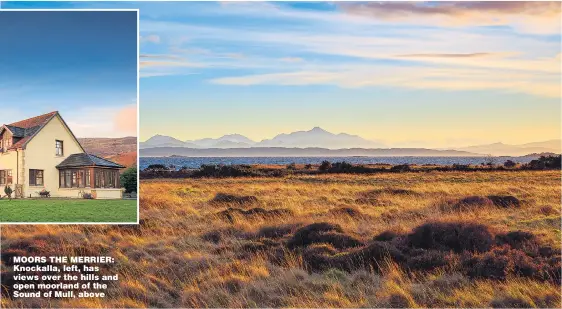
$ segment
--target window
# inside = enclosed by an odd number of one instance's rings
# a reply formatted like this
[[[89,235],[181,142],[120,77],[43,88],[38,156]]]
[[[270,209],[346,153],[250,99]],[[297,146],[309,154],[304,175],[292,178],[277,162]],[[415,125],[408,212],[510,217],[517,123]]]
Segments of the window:
[[[90,187],[90,168],[84,169],[77,169],[59,170],[59,188],[79,188]]]
[[[4,185],[11,184],[13,183],[12,170],[0,170],[0,185]]]
[[[30,169],[29,172],[29,182],[31,186],[43,186],[43,170],[38,170]]]
[[[118,171],[111,169],[96,169],[94,172],[95,187],[98,188],[118,188],[119,186],[119,176]]]
[[[117,188],[120,186],[119,181],[119,173],[117,170],[109,169],[98,169],[84,168],[82,169],[68,169],[59,171],[59,186],[62,188],[85,188],[83,187],[91,188]]]
[[[56,156],[63,156],[63,141],[59,140],[56,140]]]
[[[66,170],[64,171],[65,175],[65,186],[66,188],[70,188],[71,186],[71,172],[70,170]]]
[[[84,172],[83,170],[79,170],[77,173],[77,181],[78,187],[83,188],[84,186]]]

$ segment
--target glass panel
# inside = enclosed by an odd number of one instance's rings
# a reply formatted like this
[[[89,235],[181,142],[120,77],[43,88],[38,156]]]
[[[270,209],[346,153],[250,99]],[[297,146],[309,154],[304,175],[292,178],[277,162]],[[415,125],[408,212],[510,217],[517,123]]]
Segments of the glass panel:
[[[36,185],[41,186],[43,185],[43,171],[41,170],[36,170],[35,174],[36,180]]]
[[[84,172],[83,170],[79,170],[78,173],[78,186],[80,187],[84,187]]]
[[[65,173],[65,187],[69,188],[70,186],[71,188],[71,179],[72,175],[71,177],[71,172],[70,170],[66,170]]]
[[[77,187],[77,173],[76,171],[72,171],[72,187]]]

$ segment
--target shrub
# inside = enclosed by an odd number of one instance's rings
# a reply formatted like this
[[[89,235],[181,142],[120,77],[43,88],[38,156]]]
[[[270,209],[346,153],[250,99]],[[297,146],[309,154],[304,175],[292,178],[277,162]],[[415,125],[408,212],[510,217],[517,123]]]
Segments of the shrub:
[[[402,236],[403,235],[395,231],[389,230],[386,231],[383,231],[383,232],[377,235],[372,239],[375,241],[390,241],[398,237]]]
[[[494,243],[494,239],[487,226],[475,223],[459,222],[430,222],[417,227],[407,236],[407,241],[410,246],[425,249],[448,250],[452,250],[456,252],[471,251],[483,252],[489,250]]]
[[[480,207],[493,206],[493,202],[488,198],[480,196],[470,196],[462,199],[457,203],[458,208],[471,208]]]
[[[297,168],[296,169],[296,165],[294,162],[289,164],[286,166],[286,169],[291,170],[296,170]]]
[[[137,192],[137,168],[133,166],[127,169],[121,174],[120,179],[121,184],[125,189],[125,193]]]
[[[504,163],[504,167],[508,168],[512,168],[516,166],[517,165],[514,161],[510,160],[508,160]]]
[[[521,249],[525,243],[533,242],[537,241],[535,235],[529,232],[523,231],[514,231],[504,234],[500,234],[496,235],[496,243],[501,244],[499,245],[507,244],[513,248],[517,249]]]
[[[307,164],[303,167],[308,170],[311,169],[312,169],[312,164]]]
[[[487,197],[493,202],[493,204],[496,206],[504,208],[519,207],[520,207],[520,200],[513,196],[507,196],[491,195]]]
[[[412,170],[409,164],[404,164],[400,165],[396,165],[391,167],[390,171],[395,172],[407,172]]]
[[[561,155],[555,156],[550,155],[548,156],[542,156],[538,159],[532,161],[525,165],[526,168],[538,170],[543,169],[560,169],[561,167],[561,163],[562,157]]]
[[[456,164],[456,163],[452,165],[452,167],[454,170],[465,171],[470,170],[470,165]]]
[[[216,203],[232,203],[245,204],[249,204],[258,202],[258,201],[257,197],[253,196],[240,196],[229,194],[221,193],[217,193],[213,199],[209,202]]]
[[[323,160],[318,169],[321,171],[326,171],[332,168],[332,164],[328,161],[325,160],[324,162]]]
[[[193,172],[193,177],[232,177],[255,176],[261,176],[264,174],[251,168],[253,167],[246,165],[206,165],[204,164],[200,166],[199,170]]]
[[[427,250],[420,254],[413,256],[409,257],[406,264],[409,269],[414,270],[431,270],[440,267],[448,265],[450,262],[450,255],[446,252],[434,250]]]
[[[283,224],[285,225],[267,226],[263,227],[256,233],[256,237],[261,238],[273,238],[271,239],[281,238],[294,232],[298,226],[299,225],[291,224]]]
[[[149,165],[146,169],[147,170],[166,170],[168,169],[165,165],[161,164],[153,164]]]
[[[290,248],[301,247],[309,245],[316,242],[314,240],[315,236],[321,233],[332,232],[343,233],[343,230],[340,225],[323,222],[319,223],[314,223],[306,226],[297,230],[293,236],[289,241],[287,245]]]
[[[343,171],[350,171],[353,167],[353,165],[347,162],[343,161],[341,162],[335,162],[330,169],[332,171],[340,172]]]
[[[8,185],[4,188],[4,193],[9,197],[7,198],[11,199],[11,194],[12,196],[13,191],[9,185]]]

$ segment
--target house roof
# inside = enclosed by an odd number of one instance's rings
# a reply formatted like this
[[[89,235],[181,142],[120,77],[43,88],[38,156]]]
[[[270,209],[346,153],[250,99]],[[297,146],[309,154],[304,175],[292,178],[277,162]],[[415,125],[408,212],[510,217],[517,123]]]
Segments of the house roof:
[[[25,135],[25,129],[23,128],[13,126],[9,125],[5,125],[6,128],[12,133],[14,137],[24,137]]]
[[[53,111],[53,112],[30,118],[18,121],[4,126],[13,133],[15,137],[21,138],[18,142],[14,143],[9,149],[16,149],[20,148],[26,144],[35,134],[54,117],[59,113],[57,111]]]
[[[56,114],[59,112],[55,111],[52,112],[34,117],[8,124],[8,126],[20,127],[25,129],[43,125],[49,120]]]
[[[58,165],[56,167],[57,169],[66,168],[78,167],[93,166],[115,168],[124,168],[124,166],[91,154],[83,153],[73,154],[71,155]]]

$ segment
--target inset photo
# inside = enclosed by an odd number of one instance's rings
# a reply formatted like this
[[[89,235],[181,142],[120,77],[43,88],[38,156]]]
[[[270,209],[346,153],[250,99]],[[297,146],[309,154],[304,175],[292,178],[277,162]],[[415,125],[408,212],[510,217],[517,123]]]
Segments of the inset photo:
[[[138,67],[138,10],[0,10],[0,107],[0,223],[138,223],[137,171]]]

